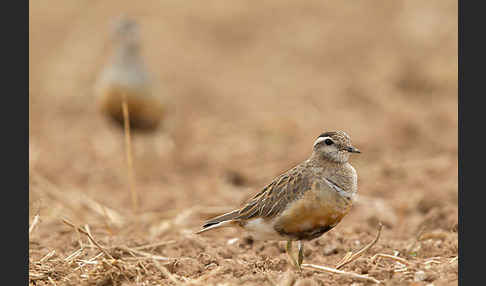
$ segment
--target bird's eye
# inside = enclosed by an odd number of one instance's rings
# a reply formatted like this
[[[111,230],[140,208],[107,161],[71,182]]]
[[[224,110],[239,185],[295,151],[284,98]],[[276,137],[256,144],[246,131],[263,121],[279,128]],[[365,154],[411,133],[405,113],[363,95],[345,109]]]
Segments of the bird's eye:
[[[334,143],[331,139],[327,139],[324,141],[326,145],[332,145]]]

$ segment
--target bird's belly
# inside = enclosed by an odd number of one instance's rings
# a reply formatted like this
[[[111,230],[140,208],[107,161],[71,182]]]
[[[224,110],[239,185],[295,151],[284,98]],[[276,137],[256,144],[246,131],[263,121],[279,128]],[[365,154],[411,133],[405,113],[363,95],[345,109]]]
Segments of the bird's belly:
[[[153,97],[144,89],[130,88],[117,85],[103,87],[100,92],[101,95],[99,104],[102,111],[121,123],[122,125],[124,120],[122,106],[123,97],[125,96],[129,112],[130,122],[133,128],[146,126],[149,128],[157,126],[163,114],[162,106],[157,99]]]
[[[298,240],[308,240],[316,238],[329,230],[339,223],[345,215],[349,212],[351,205],[348,199],[342,197],[335,193],[327,192],[323,194],[312,191],[309,191],[300,199],[291,204],[279,217],[275,224],[276,231],[283,235],[291,237]]]

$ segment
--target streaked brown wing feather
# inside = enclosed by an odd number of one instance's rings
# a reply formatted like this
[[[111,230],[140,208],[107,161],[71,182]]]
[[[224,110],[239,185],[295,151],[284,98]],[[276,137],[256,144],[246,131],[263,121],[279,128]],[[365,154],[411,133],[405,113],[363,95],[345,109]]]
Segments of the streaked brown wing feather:
[[[275,216],[285,209],[288,204],[299,197],[311,188],[311,180],[309,175],[304,172],[305,167],[299,165],[278,177],[264,188],[261,192],[256,195],[244,206],[239,210],[239,215],[233,219],[247,219],[259,217],[270,218]]]
[[[234,211],[229,212],[206,221],[202,227],[205,228],[209,227],[216,224],[226,221],[231,220],[238,216],[238,210],[234,210]]]

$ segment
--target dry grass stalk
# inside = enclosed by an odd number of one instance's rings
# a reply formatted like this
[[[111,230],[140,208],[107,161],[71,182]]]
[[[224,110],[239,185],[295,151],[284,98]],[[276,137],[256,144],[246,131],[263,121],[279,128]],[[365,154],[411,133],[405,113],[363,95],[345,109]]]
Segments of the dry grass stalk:
[[[94,264],[92,263],[102,255],[105,254],[102,252],[100,253],[99,253],[95,256],[91,258],[88,260],[80,260],[82,263],[71,272],[73,272],[78,271],[76,270],[80,269],[87,264]]]
[[[33,281],[43,279],[46,277],[44,274],[41,274],[29,272],[29,280],[35,280]]]
[[[39,215],[37,215],[39,214],[35,215],[33,220],[29,228],[29,235],[30,235],[35,226],[38,224],[39,220]]]
[[[47,260],[55,254],[55,250],[52,250],[39,260],[39,263],[41,263]]]
[[[373,282],[378,284],[382,283],[380,281],[372,277],[365,275],[361,275],[356,273],[344,271],[328,267],[310,264],[302,264],[302,267],[305,267],[314,269],[322,271],[345,276],[362,280],[372,281]]]
[[[77,227],[73,229],[75,230],[78,240],[78,243],[80,247],[80,248],[84,248],[84,245],[81,238],[80,232],[79,232]]]
[[[95,245],[108,257],[112,259],[114,259],[112,255],[108,253],[106,249],[99,244],[92,236],[89,232],[78,227],[73,224],[65,219],[63,219],[63,222],[68,225],[72,227],[73,229],[77,229],[80,232],[86,235],[87,235],[91,242]]]
[[[56,286],[57,285],[54,280],[50,277],[48,277],[49,282],[53,285]]]
[[[354,261],[360,257],[378,241],[380,236],[383,225],[380,221],[378,228],[378,231],[376,236],[374,240],[360,250],[355,253],[356,254],[350,255],[349,254],[349,253],[337,264],[336,269],[338,269],[344,266],[345,265],[350,263]]]
[[[371,259],[372,262],[379,258],[386,258],[394,260],[408,266],[409,264],[410,266],[410,262],[409,262],[403,258],[398,257],[393,255],[378,253],[379,254],[375,254]]]
[[[140,255],[141,256],[150,258],[154,260],[169,261],[170,259],[170,258],[157,255],[152,255],[152,254],[141,251],[126,247],[127,246],[117,246],[116,248],[130,253],[134,256],[135,256],[134,254]]]
[[[342,263],[346,261],[349,261],[353,253],[354,252],[350,251],[345,254],[345,255],[337,265],[338,265],[337,268],[339,268],[343,266],[338,266]]]
[[[441,264],[442,262],[440,261],[441,257],[431,257],[427,259],[424,263],[425,264],[435,263],[436,264]]]
[[[172,258],[155,255],[145,252],[137,250],[137,248],[130,248],[126,246],[114,246],[109,248],[110,251],[116,250],[120,250],[127,253],[131,255],[133,257],[123,257],[122,260],[140,260],[147,259],[163,261],[170,261],[171,259]],[[99,248],[96,246],[92,246],[90,247],[93,248]],[[87,246],[88,249],[90,246]],[[121,257],[120,259],[117,260],[121,260]]]
[[[406,265],[400,264],[399,265],[395,265],[393,269],[393,272],[398,273],[398,272],[402,272],[406,273],[410,270],[409,269]]]
[[[109,234],[112,235],[113,233],[112,228],[111,228],[109,223],[108,221],[109,219],[108,214],[106,208],[103,207],[103,214],[105,219],[104,220],[105,227]]]
[[[69,262],[73,260],[78,256],[81,254],[84,249],[83,247],[79,249],[74,252],[65,258],[64,257],[64,261]]]
[[[423,241],[429,239],[435,239],[444,240],[447,238],[448,234],[448,233],[439,230],[439,231],[430,232],[426,233],[422,233],[419,238],[419,241]]]
[[[85,229],[89,236],[92,236],[90,229],[88,224],[85,224]],[[90,239],[89,241],[92,247],[94,245],[92,241]]]
[[[425,231],[425,227],[423,225],[419,230],[415,237],[415,238],[412,243],[411,243],[407,249],[407,254],[410,254],[411,250],[412,252],[413,250],[418,242],[419,242],[421,236],[424,232]]]
[[[157,260],[153,260],[153,262],[156,268],[162,272],[169,280],[175,283],[175,285],[181,285],[181,282],[177,280],[173,274],[168,271],[165,267],[161,266],[159,262]]]
[[[131,249],[138,250],[150,248],[155,248],[159,246],[171,244],[176,243],[176,241],[174,240],[168,240],[170,241],[165,241],[154,243],[144,245],[136,247],[134,247]]]
[[[130,132],[129,113],[125,94],[123,94],[122,109],[123,110],[124,122],[125,143],[126,156],[128,167],[129,186],[132,200],[133,209],[136,214],[138,207],[138,195],[135,186],[135,177],[133,164],[132,149]]]

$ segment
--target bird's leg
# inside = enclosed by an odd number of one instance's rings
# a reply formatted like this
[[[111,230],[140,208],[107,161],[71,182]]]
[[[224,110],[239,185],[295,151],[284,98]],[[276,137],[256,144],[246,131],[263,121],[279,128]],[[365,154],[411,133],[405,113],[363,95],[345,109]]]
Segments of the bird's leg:
[[[303,247],[303,242],[299,240],[298,243],[298,251],[299,249],[298,256],[298,265],[299,269],[301,268],[301,264],[302,264],[304,258]]]
[[[300,272],[301,270],[300,264],[296,261],[296,260],[292,254],[291,252],[292,250],[292,240],[288,240],[286,248],[287,253],[290,258],[295,266],[297,267]]]

